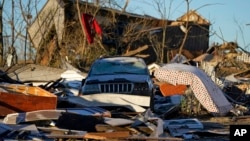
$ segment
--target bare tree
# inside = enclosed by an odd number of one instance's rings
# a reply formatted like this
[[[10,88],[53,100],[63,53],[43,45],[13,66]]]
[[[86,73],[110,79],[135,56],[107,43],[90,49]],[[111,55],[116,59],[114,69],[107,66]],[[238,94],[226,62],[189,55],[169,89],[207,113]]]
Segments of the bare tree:
[[[7,7],[11,7],[12,10],[6,9],[3,12],[3,14],[2,19],[4,28],[3,30],[4,36],[9,37],[4,39],[4,43],[3,46],[10,47],[14,47],[18,56],[21,57],[18,59],[22,60],[24,56],[25,60],[26,60],[26,46],[30,46],[30,44],[27,33],[27,28],[32,18],[31,13],[32,8],[31,7],[31,2],[34,3],[40,0],[30,1],[32,0],[24,1],[18,1],[12,0],[10,1],[6,1],[4,6]],[[29,48],[29,59],[31,58],[32,54],[31,48]],[[3,55],[8,52],[3,50]],[[12,61],[16,61],[17,64],[17,56],[15,60]],[[34,4],[32,5],[38,7],[36,6],[38,5]],[[24,50],[24,54],[23,56],[23,52]],[[22,53],[22,55],[19,54]]]
[[[169,51],[167,51],[167,53],[166,57],[165,56],[165,55],[166,50],[170,49],[167,47],[168,38],[166,37],[168,36],[167,33],[168,23],[169,25],[168,20],[170,16],[170,12],[172,8],[172,6],[173,0],[170,0],[169,2],[169,6],[167,9],[166,1],[164,0],[154,0],[154,7],[158,13],[159,13],[162,20],[163,20],[162,29],[162,37],[160,43],[159,40],[157,37],[152,37],[150,40],[154,49],[157,54],[157,62],[161,63],[165,62],[163,58],[167,58],[167,60],[165,61],[169,62],[169,54],[168,56]]]
[[[3,43],[3,9],[5,0],[2,0],[0,4],[0,65],[1,67],[4,63],[3,58],[4,53],[3,55],[4,50]]]
[[[65,31],[64,42],[64,48],[69,48],[68,51],[71,50],[70,53],[75,53],[72,59],[76,56],[81,55],[82,59],[87,62],[91,62],[100,56],[107,55],[121,55],[127,53],[132,50],[134,51],[136,47],[140,47],[141,45],[136,46],[136,42],[140,41],[141,37],[147,34],[142,30],[148,29],[148,25],[150,25],[151,20],[146,20],[143,18],[121,16],[120,13],[124,12],[129,3],[129,0],[127,0],[123,6],[118,5],[118,3],[112,3],[112,6],[120,7],[121,11],[119,12],[111,7],[108,12],[104,12],[105,14],[105,19],[102,12],[100,9],[101,5],[111,5],[110,1],[103,3],[106,1],[98,1],[95,5],[95,7],[89,5],[85,3],[76,3],[75,8],[76,11],[74,11],[74,8],[68,8],[65,10],[70,10],[66,13],[72,13],[74,19],[70,19],[66,20],[67,24]],[[86,44],[86,39],[84,29],[81,24],[81,13],[87,13],[93,16],[96,20],[100,20],[102,24],[101,26],[103,31],[103,37],[105,37],[104,41],[105,40],[113,41],[112,46],[111,44],[107,45],[103,44],[102,40],[99,36],[95,36],[94,43],[90,44]],[[82,29],[80,35],[79,33],[79,29]],[[73,23],[72,21],[78,21]],[[125,19],[123,20],[119,18]]]
[[[184,37],[180,46],[179,51],[179,58],[181,54],[184,47],[186,41],[188,37],[188,32],[190,31],[191,27],[188,27],[189,23],[189,13],[190,15],[189,8],[190,4],[189,0],[184,0],[186,1],[187,9],[186,14],[187,12],[187,19],[185,25],[185,27],[183,27]]]
[[[31,10],[31,0],[28,0],[27,5],[28,6],[24,8],[21,0],[19,2],[19,4],[21,12],[22,15],[26,25],[25,36],[25,40],[24,53],[24,57],[25,63],[26,65],[26,61],[27,47],[28,33],[28,29],[30,22],[31,17],[32,19]],[[31,47],[28,48],[30,48],[29,51],[29,55],[30,53],[29,58],[29,59],[33,58],[31,56]],[[27,11],[24,10],[27,9]]]
[[[15,10],[14,0],[12,0],[11,8],[12,6],[11,11],[12,11],[11,20],[11,30],[12,34],[10,35],[12,35],[12,39],[11,46],[14,46],[15,38],[14,40],[15,34],[15,30],[14,23],[15,17],[14,12],[15,14],[14,10]]]

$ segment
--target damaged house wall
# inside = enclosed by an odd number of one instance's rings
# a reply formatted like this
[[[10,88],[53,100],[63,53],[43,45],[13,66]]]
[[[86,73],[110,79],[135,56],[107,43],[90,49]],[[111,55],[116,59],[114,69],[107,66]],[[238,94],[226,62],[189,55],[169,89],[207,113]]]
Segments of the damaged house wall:
[[[144,50],[139,50],[133,55],[142,56],[145,60],[147,64],[157,61],[157,56],[158,52],[154,49],[154,43],[161,42],[162,35],[161,31],[156,34],[157,38],[154,42],[149,41],[153,39],[150,35],[154,29],[162,29],[167,22],[166,51],[164,54],[171,52],[172,56],[177,53],[180,44],[185,34],[180,30],[180,25],[185,23],[185,18],[181,17],[176,21],[156,19],[157,18],[123,12],[109,8],[100,7],[91,3],[81,2],[79,4],[80,10],[80,14],[85,13],[93,15],[100,25],[102,29],[102,34],[101,38],[94,37],[95,42],[91,44],[86,43],[79,19],[76,1],[50,0],[46,4],[30,27],[29,32],[30,38],[37,51],[36,63],[49,66],[59,67],[63,66],[61,60],[71,61],[75,65],[79,65],[78,68],[83,66],[90,65],[95,59],[101,55],[122,55],[132,51],[134,51],[146,45],[149,46]],[[192,27],[183,51],[189,59],[197,56],[204,52],[208,47],[209,23],[203,21],[207,21],[195,12],[189,15],[198,15],[196,19],[189,21]],[[193,56],[189,56],[187,55],[193,54]]]
[[[53,26],[55,26],[58,38],[59,41],[63,40],[62,39],[62,33],[64,26],[63,22],[64,20],[64,11],[62,2],[59,0],[51,0],[49,1],[48,1],[38,14],[36,18],[30,26],[28,30],[29,34],[30,37],[33,44],[33,47],[37,49],[41,46],[41,43],[45,40]]]
[[[91,62],[90,58],[91,59],[95,59],[101,55],[121,55],[126,54],[131,51],[139,48],[137,47],[142,47],[145,43],[143,44],[138,42],[145,33],[141,32],[143,30],[161,26],[161,20],[156,19],[151,17],[146,17],[138,15],[124,13],[117,10],[112,9],[104,8],[99,9],[91,4],[87,4],[86,7],[84,2],[82,6],[81,4],[81,8],[84,13],[97,13],[93,15],[100,25],[102,29],[102,37],[101,41],[95,38],[95,42],[91,44],[87,44],[87,48],[83,46],[84,43],[82,34],[79,29],[81,29],[77,15],[77,11],[74,5],[69,4],[65,7],[66,15],[71,15],[67,18],[66,22],[72,24],[67,24],[67,29],[65,29],[65,34],[64,39],[65,39],[63,43],[65,51],[70,51],[70,49],[67,49],[70,45],[71,51],[73,47],[75,53],[83,53],[84,55],[82,59],[88,61],[86,62]],[[72,40],[77,35],[71,33],[76,33],[76,32],[80,33],[79,38]],[[140,42],[146,42],[144,40]],[[77,56],[75,55],[69,55],[72,56]]]
[[[210,22],[206,19],[200,15],[194,10],[190,10],[190,11],[177,19],[177,21],[182,22],[190,22],[187,24],[191,27],[189,32],[188,35],[188,39],[186,43],[186,49],[188,49],[190,51],[200,51],[203,53],[208,49],[209,41],[209,32]],[[200,55],[202,54],[198,54],[196,55]],[[195,56],[193,57],[198,57],[196,56]]]
[[[183,41],[185,34],[185,30],[189,29],[190,28],[189,32],[187,33],[188,35],[181,53],[188,59],[193,59],[198,56],[206,52],[209,47],[209,29],[210,25],[209,21],[204,18],[195,11],[194,10],[190,10],[189,12],[178,18],[177,18],[176,22],[173,22],[167,30],[167,34],[171,37],[167,37],[167,47],[168,45],[170,54],[170,58],[175,56],[179,52],[179,48],[181,45]],[[185,27],[186,23],[187,21],[188,23],[188,27]]]
[[[102,55],[105,53],[110,52],[114,54],[122,53],[127,51],[126,47],[134,41],[131,39],[139,40],[138,30],[151,28],[155,26],[159,27],[161,21],[155,18],[129,14],[123,13],[119,11],[111,9],[103,8],[101,9],[92,4],[87,3],[83,2],[80,3],[80,12],[93,14],[103,29],[103,34],[101,42],[96,43],[89,45],[88,43],[85,47],[81,27],[78,16],[77,5],[72,1],[66,1],[52,0],[46,3],[46,4],[35,20],[31,25],[29,29],[29,34],[34,45],[37,50],[37,55],[36,62],[40,64],[46,65],[50,65],[54,62],[56,62],[52,60],[60,60],[62,56],[74,57],[83,55],[87,61],[89,56],[93,56],[93,54],[97,54]],[[121,48],[125,46],[125,50]],[[90,49],[86,47],[92,47]],[[97,53],[101,50],[101,53]]]
[[[62,38],[62,34],[64,27],[64,13],[63,4],[61,0],[49,0],[38,14],[36,18],[30,26],[28,30],[29,35],[34,48],[37,50],[36,63],[44,65],[49,65],[49,63],[53,58],[54,60],[53,55],[57,55],[55,54],[54,54],[57,50],[55,45],[57,45],[57,42],[61,42]]]
[[[204,53],[205,53],[209,46],[209,39],[208,30],[209,26],[207,25],[198,25],[195,23],[189,23],[190,31],[189,31],[187,39],[181,52],[182,55],[189,59],[193,59]],[[184,23],[182,22],[176,22],[177,25],[169,25],[166,32],[167,32],[166,43],[165,54],[169,53],[169,59],[172,59],[175,55],[179,53],[180,47],[183,41],[185,34],[180,28],[180,26]],[[158,42],[162,40],[162,30],[159,30],[161,31],[154,34],[156,35],[150,35],[152,36],[156,36],[157,38],[156,42]],[[167,60],[166,55],[164,60]]]

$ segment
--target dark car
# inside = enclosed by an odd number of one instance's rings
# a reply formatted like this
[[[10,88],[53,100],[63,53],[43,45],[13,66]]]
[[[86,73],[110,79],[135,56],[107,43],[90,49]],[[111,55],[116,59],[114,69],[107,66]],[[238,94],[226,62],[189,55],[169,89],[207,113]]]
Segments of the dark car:
[[[149,96],[152,94],[154,86],[147,66],[143,59],[138,57],[114,56],[116,57],[105,57],[99,58],[94,61],[86,78],[83,80],[80,94],[85,95],[101,93],[112,93],[123,94],[136,95]]]

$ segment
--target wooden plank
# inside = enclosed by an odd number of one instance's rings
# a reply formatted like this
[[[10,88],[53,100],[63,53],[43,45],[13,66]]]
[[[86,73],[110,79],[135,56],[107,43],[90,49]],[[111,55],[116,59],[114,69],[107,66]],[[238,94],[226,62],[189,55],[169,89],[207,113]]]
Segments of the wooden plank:
[[[90,139],[98,140],[115,139],[122,139],[122,138],[124,139],[129,137],[130,136],[129,132],[125,131],[121,131],[119,132],[113,132],[97,133],[86,133],[85,135],[85,133],[73,135],[69,135],[53,134],[44,134],[45,137],[50,138],[73,138],[71,139],[75,138]]]
[[[44,134],[44,137],[51,138],[66,138],[77,139],[75,138],[81,139],[79,138],[85,139],[102,140],[110,140],[114,139],[119,140],[153,140],[172,141],[183,141],[183,139],[182,138],[172,137],[143,137],[137,136],[133,137],[129,135],[129,132],[110,132],[108,133],[91,133],[83,134],[69,135],[51,134]]]
[[[130,129],[125,127],[114,126],[103,124],[97,124],[95,127],[97,132],[101,132],[112,131],[130,131]]]
[[[164,141],[183,141],[185,140],[181,138],[169,137],[138,137],[140,136],[136,137],[137,136],[133,137],[130,137],[125,140],[152,140],[150,141],[154,140],[159,141],[159,140]]]
[[[95,107],[91,106],[93,107],[76,108],[60,108],[66,110],[67,112],[80,114],[81,115],[88,115],[100,117],[111,117],[111,112],[105,109],[99,107]]]
[[[147,49],[148,47],[148,45],[143,45],[145,46],[140,47],[137,49],[127,52],[121,56],[131,56],[141,52]]]
[[[144,125],[140,126],[136,126],[137,131],[139,132],[143,132],[145,134],[151,135],[153,132],[153,130],[147,126],[142,126]]]
[[[131,134],[127,131],[118,131],[116,132],[112,132],[96,133],[88,133],[85,135],[84,136],[85,139],[95,139],[99,140],[110,139],[115,139],[120,138],[120,139],[124,138],[124,139],[129,137],[130,135]]]
[[[135,121],[132,120],[120,118],[104,118],[104,122],[109,125],[114,126],[122,126],[131,124]]]
[[[19,112],[26,112],[39,110],[56,109],[57,101],[57,97],[55,96],[51,97],[45,96],[47,97],[41,96],[28,95],[20,94],[13,94],[2,92],[0,92],[0,107],[1,111],[0,112],[0,116],[6,116],[7,114]]]
[[[40,110],[28,112],[22,113],[14,113],[6,115],[3,121],[4,123],[9,124],[18,124],[18,123],[34,121],[41,120],[57,120],[62,114],[63,113],[67,112],[69,113],[73,113],[81,115],[97,116],[104,117],[111,117],[111,113],[108,111],[104,109],[97,107],[88,107],[84,108],[70,108],[66,109],[48,110]]]
[[[1,88],[6,90],[7,92],[17,94],[15,93],[28,95],[43,96],[52,97],[56,97],[56,96],[49,92],[45,90],[40,88],[41,87],[31,86],[24,85],[18,84],[10,84],[6,85],[0,85]]]
[[[63,134],[70,132],[72,134],[81,134],[86,133],[86,131],[72,130],[59,128],[57,127],[37,127],[38,129],[44,132],[55,132],[60,133],[61,132]]]
[[[5,85],[0,85],[0,87],[2,91],[0,91],[0,116],[5,116],[8,114],[19,112],[26,112],[39,110],[56,109],[57,103],[57,96],[49,92],[38,87],[35,87],[18,84],[3,84]]]
[[[49,135],[51,134],[45,134],[42,136],[49,138],[55,138],[55,139],[59,138],[63,138],[72,139],[83,138],[84,134],[80,135],[68,135],[54,134]]]
[[[88,132],[84,131],[72,130],[67,129],[63,129],[55,127],[36,127],[40,130],[44,132],[44,136],[48,138],[73,138],[71,139],[76,138],[83,138],[83,136]]]
[[[15,113],[9,114],[4,118],[3,123],[10,124],[18,124],[18,123],[34,121],[39,120],[53,120],[58,119],[62,112],[64,112],[67,110],[37,110],[39,111],[35,111],[23,113]]]

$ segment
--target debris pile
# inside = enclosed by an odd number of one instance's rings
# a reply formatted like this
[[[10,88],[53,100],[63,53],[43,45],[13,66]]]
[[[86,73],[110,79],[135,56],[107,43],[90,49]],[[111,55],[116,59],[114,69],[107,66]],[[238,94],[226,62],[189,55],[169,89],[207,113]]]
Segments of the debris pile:
[[[0,103],[0,112],[1,116],[0,129],[0,139],[33,140],[91,140],[171,140],[175,141],[182,140],[228,140],[229,136],[229,129],[230,125],[239,124],[249,124],[249,96],[250,92],[249,79],[249,53],[239,49],[236,44],[228,43],[220,46],[218,45],[213,47],[204,54],[194,59],[183,61],[179,63],[172,61],[168,64],[159,65],[153,64],[155,71],[149,70],[152,72],[155,88],[154,94],[143,102],[136,99],[125,101],[127,95],[110,94],[106,94],[79,96],[78,91],[81,85],[81,81],[85,76],[80,74],[78,70],[69,69],[65,70],[46,69],[46,76],[56,74],[54,80],[48,79],[51,77],[42,77],[48,81],[39,80],[39,84],[34,79],[33,81],[23,80],[29,78],[30,80],[38,74],[41,79],[41,67],[33,65],[22,69],[17,69],[7,73],[3,71],[1,76]],[[25,107],[26,99],[32,95],[31,103]],[[115,101],[111,103],[102,103],[104,100]],[[45,107],[49,104],[54,104],[54,107]],[[53,102],[47,102],[51,99],[56,100]],[[67,74],[74,77],[68,77]],[[23,78],[18,80],[14,78]],[[29,76],[25,78],[25,74]]]

